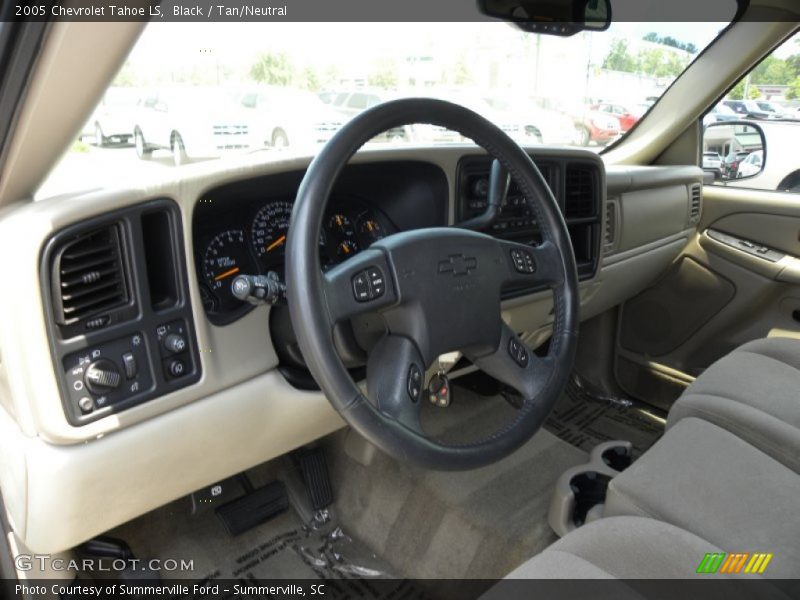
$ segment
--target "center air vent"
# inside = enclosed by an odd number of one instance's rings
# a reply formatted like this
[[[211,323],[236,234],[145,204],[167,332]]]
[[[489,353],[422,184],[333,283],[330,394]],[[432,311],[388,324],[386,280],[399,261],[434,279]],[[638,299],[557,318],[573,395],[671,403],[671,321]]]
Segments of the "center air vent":
[[[53,298],[56,321],[62,325],[69,325],[121,306],[127,304],[129,300],[119,228],[117,225],[111,225],[79,236],[65,243],[57,252],[53,270]]]
[[[596,216],[596,197],[595,172],[594,168],[584,165],[569,165],[566,170],[565,197],[565,215],[566,219],[587,218]]]

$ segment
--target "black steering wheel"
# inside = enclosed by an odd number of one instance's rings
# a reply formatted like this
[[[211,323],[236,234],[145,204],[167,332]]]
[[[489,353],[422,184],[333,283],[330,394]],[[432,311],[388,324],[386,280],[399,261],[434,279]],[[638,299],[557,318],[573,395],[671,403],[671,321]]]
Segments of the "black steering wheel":
[[[433,469],[450,470],[477,468],[506,457],[532,437],[542,424],[566,385],[575,355],[579,301],[575,260],[567,229],[555,197],[530,157],[500,129],[476,113],[455,104],[433,99],[403,99],[379,105],[356,116],[334,135],[310,165],[297,194],[287,238],[286,283],[291,318],[304,359],[323,392],[344,420],[365,438],[395,458]],[[484,234],[457,228],[430,228],[399,233],[385,238],[324,274],[321,269],[318,242],[328,198],[339,173],[360,147],[383,131],[413,123],[431,124],[457,131],[481,145],[505,167],[535,211],[543,243],[535,247],[499,240]],[[516,389],[526,400],[512,422],[483,440],[461,445],[446,445],[429,438],[422,430],[420,416],[426,368],[442,354],[459,350],[479,368]],[[501,319],[501,290],[507,286],[532,286],[549,285],[554,295],[554,324],[548,354],[543,359],[530,351]],[[332,330],[336,323],[359,314],[374,311],[383,315],[389,331],[368,354],[366,398],[336,353]]]

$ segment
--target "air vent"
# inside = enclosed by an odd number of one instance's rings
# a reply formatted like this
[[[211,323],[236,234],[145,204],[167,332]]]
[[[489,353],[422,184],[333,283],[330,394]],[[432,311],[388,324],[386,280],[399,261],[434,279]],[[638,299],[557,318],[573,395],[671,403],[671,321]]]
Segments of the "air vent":
[[[589,166],[569,165],[566,171],[565,215],[567,219],[587,218],[595,216],[595,189],[595,170]]]
[[[63,325],[70,325],[128,303],[129,299],[126,282],[119,227],[113,225],[89,233],[83,234],[65,244],[57,253],[53,271],[53,298],[57,323]]]
[[[613,252],[617,233],[617,202],[609,200],[606,205],[605,210],[605,217],[603,241],[604,253],[608,255]]]
[[[700,184],[694,184],[691,188],[690,220],[691,223],[696,223],[700,218],[702,206],[702,189]]]

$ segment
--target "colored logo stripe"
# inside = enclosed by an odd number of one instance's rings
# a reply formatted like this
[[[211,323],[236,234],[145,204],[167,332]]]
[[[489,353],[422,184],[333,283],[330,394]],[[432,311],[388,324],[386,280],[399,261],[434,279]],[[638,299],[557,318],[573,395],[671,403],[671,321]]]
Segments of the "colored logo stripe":
[[[773,557],[773,553],[707,553],[704,557],[697,569],[696,572],[702,574],[737,574],[741,573],[752,574],[762,574]]]

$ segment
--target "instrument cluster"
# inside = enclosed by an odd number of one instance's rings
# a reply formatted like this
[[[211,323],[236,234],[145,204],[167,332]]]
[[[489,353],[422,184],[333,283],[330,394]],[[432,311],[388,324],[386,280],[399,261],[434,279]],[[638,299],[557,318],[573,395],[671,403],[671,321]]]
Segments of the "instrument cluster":
[[[200,240],[198,263],[204,307],[209,315],[234,312],[246,306],[231,294],[230,283],[237,274],[264,274],[273,270],[283,280],[286,243],[293,204],[291,199],[272,199],[258,205],[233,227],[224,227]],[[343,200],[334,198],[325,217],[319,243],[321,262],[324,270],[340,263],[379,240],[397,231],[389,219],[378,209],[363,201],[351,198]]]

